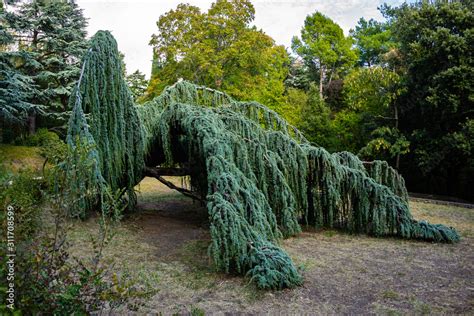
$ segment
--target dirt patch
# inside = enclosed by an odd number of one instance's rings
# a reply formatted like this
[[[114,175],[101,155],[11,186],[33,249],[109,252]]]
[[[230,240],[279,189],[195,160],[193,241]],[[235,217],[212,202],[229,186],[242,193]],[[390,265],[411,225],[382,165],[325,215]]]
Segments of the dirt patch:
[[[413,202],[411,207],[415,217],[456,227],[462,235],[461,243],[451,245],[351,235],[332,230],[307,230],[296,237],[282,241],[282,246],[291,256],[305,279],[302,287],[273,292],[259,291],[242,276],[231,276],[216,272],[207,255],[209,239],[206,209],[168,190],[152,179],[146,179],[141,185],[140,203],[138,212],[124,220],[116,238],[107,250],[107,256],[121,263],[116,270],[129,276],[137,282],[157,291],[154,295],[143,301],[136,313],[191,314],[198,315],[203,312],[207,314],[325,314],[472,314],[474,310],[474,212],[468,209]],[[77,242],[94,224],[90,222],[82,222],[75,227],[73,235]]]
[[[306,232],[297,237],[284,241],[285,248],[297,262],[306,267],[304,273],[306,290],[304,296],[311,297],[314,303],[330,303],[336,313],[347,313],[364,314],[370,312],[384,312],[396,311],[404,313],[413,311],[422,312],[420,308],[430,313],[445,312],[466,313],[472,308],[471,304],[473,289],[469,289],[474,271],[472,265],[474,259],[472,249],[472,240],[464,240],[458,245],[443,245],[388,239],[378,239],[361,236],[351,236],[338,233],[330,234],[326,231],[320,232]]]
[[[156,250],[154,254],[158,260],[172,260],[176,258],[176,253],[186,244],[191,241],[209,238],[208,229],[208,221],[205,207],[202,207],[195,202],[181,199],[175,200],[162,200],[155,203],[139,203],[138,208],[138,214],[131,218],[130,223],[135,227],[139,228],[141,240],[154,246]]]

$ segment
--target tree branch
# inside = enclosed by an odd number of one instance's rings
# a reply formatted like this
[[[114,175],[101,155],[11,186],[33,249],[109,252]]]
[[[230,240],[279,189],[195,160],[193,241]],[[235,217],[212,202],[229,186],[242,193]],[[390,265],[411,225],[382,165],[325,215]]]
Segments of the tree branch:
[[[200,196],[193,192],[189,190],[179,187],[175,185],[171,182],[163,178],[162,176],[183,176],[191,174],[189,168],[163,168],[159,167],[155,168],[145,167],[145,176],[153,177],[162,183],[170,188],[179,192],[186,196],[187,196],[204,204],[204,200]]]

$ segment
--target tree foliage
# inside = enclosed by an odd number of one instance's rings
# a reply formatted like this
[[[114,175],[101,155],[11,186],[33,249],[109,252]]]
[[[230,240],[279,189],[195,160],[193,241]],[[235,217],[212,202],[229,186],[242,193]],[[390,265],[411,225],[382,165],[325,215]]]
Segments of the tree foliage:
[[[375,66],[368,68],[358,68],[351,72],[346,78],[344,88],[345,101],[348,108],[360,117],[360,124],[354,127],[359,130],[359,136],[366,145],[360,149],[359,154],[366,159],[376,159],[391,160],[395,159],[397,169],[399,165],[400,156],[409,153],[409,142],[399,129],[399,112],[396,100],[403,91],[400,82],[400,77],[395,71],[379,66]]]
[[[32,60],[28,52],[21,53],[0,51],[0,123],[4,126],[24,125],[29,115],[43,111],[42,107],[31,103],[32,97],[36,90],[33,81],[30,77],[24,75],[15,68],[15,60]]]
[[[152,36],[150,43],[154,49],[154,56],[151,80],[147,92],[149,98],[159,95],[164,88],[181,78],[196,83],[223,90],[238,99],[255,99],[273,106],[277,105],[284,91],[283,81],[287,74],[288,55],[283,46],[276,46],[272,38],[256,28],[251,26],[255,13],[253,5],[248,0],[217,0],[211,7],[208,12],[201,12],[199,8],[185,4],[180,4],[177,8],[161,15],[157,23],[159,33]]]
[[[386,23],[379,22],[373,19],[367,20],[361,18],[355,28],[356,29],[351,29],[350,34],[354,40],[358,51],[359,59],[359,66],[366,66],[370,67],[376,65],[380,65],[383,61],[384,55],[397,45],[393,40],[391,33],[390,26]]]
[[[5,13],[4,17],[6,26],[12,36],[12,43],[16,45],[18,54],[15,63],[15,67],[19,73],[33,83],[36,88],[27,99],[30,103],[41,104],[49,115],[43,115],[43,125],[49,125],[46,119],[52,119],[53,125],[61,124],[55,120],[58,118],[56,114],[67,111],[68,100],[73,86],[79,75],[79,63],[87,45],[86,38],[86,29],[87,23],[80,9],[74,1],[55,1],[35,0],[17,4],[13,9]]]
[[[306,17],[304,26],[301,31],[301,38],[293,37],[292,44],[293,51],[303,59],[309,69],[315,70],[318,78],[320,94],[321,99],[323,96],[323,86],[331,81],[335,77],[351,68],[355,62],[357,56],[355,52],[352,48],[352,42],[351,38],[345,37],[341,28],[329,18],[318,11]]]
[[[331,112],[324,100],[320,98],[318,88],[313,84],[312,84],[307,94],[306,102],[302,106],[299,112],[300,117],[297,126],[307,138],[311,142],[320,146],[327,148],[332,146],[334,140],[332,135],[333,133],[331,118]]]
[[[437,1],[433,3],[423,3],[411,5],[403,5],[397,8],[385,7],[384,13],[390,20],[393,36],[398,43],[403,86],[404,91],[396,101],[401,110],[400,128],[411,143],[413,149],[408,157],[412,164],[403,166],[403,171],[415,178],[409,177],[410,183],[414,183],[417,190],[432,190],[436,188],[445,194],[461,195],[466,198],[473,198],[469,188],[473,186],[474,171],[471,167],[474,159],[472,151],[461,149],[457,144],[466,144],[470,142],[465,133],[473,117],[473,71],[474,67],[472,53],[473,42],[474,14],[472,1],[459,1],[451,2]]]
[[[88,191],[99,192],[99,198],[87,196],[79,199],[77,209],[73,210],[75,215],[83,216],[82,210],[97,205],[104,205],[109,197],[110,187],[114,191],[125,188],[132,207],[136,199],[134,188],[135,184],[142,178],[144,145],[140,121],[135,110],[132,96],[124,78],[122,63],[115,40],[108,32],[98,31],[91,40],[91,47],[83,60],[83,68],[80,75],[80,79],[70,99],[70,105],[73,110],[69,120],[67,142],[69,146],[82,154],[71,158],[71,165],[76,166],[79,161],[83,161],[84,147],[90,150],[88,161],[92,164],[87,169],[83,166],[70,169],[68,175],[72,189],[79,192]],[[82,169],[92,170],[85,176]],[[86,114],[91,118],[86,121]]]
[[[349,73],[345,80],[344,88],[345,100],[347,106],[356,111],[368,113],[375,116],[376,115],[382,116],[393,115],[393,110],[394,102],[401,92],[399,87],[400,77],[397,73],[389,69],[378,66],[367,68],[358,68]]]
[[[136,101],[141,97],[143,96],[146,90],[148,84],[148,80],[146,80],[145,75],[138,70],[136,70],[136,71],[126,77],[126,80],[129,88],[135,101]]]
[[[31,103],[33,95],[38,92],[32,79],[18,70],[18,64],[21,63],[31,65],[35,64],[32,53],[25,51],[20,52],[11,50],[11,46],[15,43],[13,34],[10,28],[6,15],[7,14],[4,8],[0,6],[0,124],[0,136],[2,133],[1,129],[6,126],[12,127],[25,124],[29,115],[42,111],[41,106]]]
[[[402,155],[409,153],[409,148],[410,142],[406,138],[398,129],[385,126],[376,128],[371,134],[372,138],[363,148],[361,148],[358,154],[361,158],[368,159],[374,159],[375,156],[377,159],[391,160]]]

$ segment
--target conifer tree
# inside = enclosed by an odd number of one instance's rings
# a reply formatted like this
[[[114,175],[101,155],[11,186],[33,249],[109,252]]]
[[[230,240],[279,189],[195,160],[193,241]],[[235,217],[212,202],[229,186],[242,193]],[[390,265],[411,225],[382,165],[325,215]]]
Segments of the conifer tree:
[[[68,110],[68,102],[71,91],[79,75],[79,62],[87,46],[86,35],[87,22],[80,9],[74,1],[63,0],[59,1],[35,0],[17,4],[14,10],[9,10],[4,16],[7,26],[11,31],[14,43],[21,54],[25,56],[24,52],[28,52],[34,61],[30,62],[21,59],[17,63],[18,70],[38,87],[29,97],[29,102],[43,105],[45,109],[45,115],[41,115],[38,124],[46,126],[52,126],[64,124],[66,117],[62,113]],[[35,129],[34,116],[29,123],[31,129]]]
[[[127,84],[131,91],[133,97],[136,102],[144,93],[146,89],[148,84],[148,80],[146,80],[145,75],[138,70],[136,70],[136,71],[126,77]]]
[[[1,141],[10,141],[14,134],[6,131],[17,130],[23,127],[29,116],[42,112],[43,108],[39,105],[31,103],[32,97],[38,92],[31,77],[27,76],[18,69],[20,65],[32,67],[35,63],[32,52],[26,51],[14,51],[14,45],[15,43],[13,34],[9,28],[5,9],[3,2],[0,2],[0,137]]]
[[[316,75],[319,87],[320,99],[324,97],[323,90],[325,85],[329,85],[340,73],[345,72],[353,66],[357,57],[356,53],[352,48],[352,39],[344,36],[343,32],[339,25],[318,11],[312,14],[307,16],[305,20],[304,26],[301,31],[301,38],[295,36],[292,40],[292,50],[303,59],[309,70],[314,72],[313,76]]]

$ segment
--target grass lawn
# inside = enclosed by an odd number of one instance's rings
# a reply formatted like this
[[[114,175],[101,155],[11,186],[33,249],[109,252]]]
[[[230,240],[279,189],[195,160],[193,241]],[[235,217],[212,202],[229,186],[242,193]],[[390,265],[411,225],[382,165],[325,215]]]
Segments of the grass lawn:
[[[39,171],[42,167],[45,160],[40,154],[40,147],[20,146],[10,145],[4,144],[0,144],[0,165],[2,165],[8,169],[13,171],[17,171],[25,167],[33,170],[34,171]]]
[[[272,292],[258,290],[243,277],[226,275],[215,271],[207,255],[207,248],[210,240],[205,208],[169,190],[154,179],[147,178],[140,184],[139,210],[134,214],[125,218],[117,229],[116,235],[106,250],[104,259],[116,262],[113,269],[116,273],[130,277],[149,294],[147,298],[137,301],[138,305],[129,307],[139,313],[160,313],[167,314],[184,313],[196,315],[217,313],[314,314],[363,314],[372,313],[396,315],[401,314],[474,314],[474,210],[416,202],[410,203],[414,217],[456,227],[463,239],[457,244],[437,244],[388,238],[374,238],[361,235],[350,235],[334,230],[307,230],[296,237],[282,241],[282,246],[291,256],[304,277],[304,285],[298,288]],[[86,221],[75,221],[69,235],[74,256],[85,258],[91,255],[90,236],[97,232],[97,224],[93,218]]]

